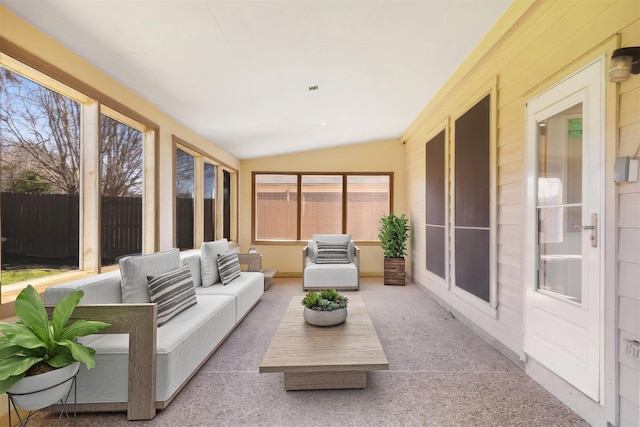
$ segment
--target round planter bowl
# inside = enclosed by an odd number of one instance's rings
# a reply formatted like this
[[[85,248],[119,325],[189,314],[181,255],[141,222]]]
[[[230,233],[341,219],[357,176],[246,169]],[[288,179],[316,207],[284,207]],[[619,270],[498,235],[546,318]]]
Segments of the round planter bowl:
[[[81,362],[74,362],[76,363],[41,374],[25,377],[14,385],[8,392],[16,405],[25,410],[35,410],[44,408],[65,399],[71,388],[73,381],[70,380],[78,371]]]
[[[304,311],[303,313],[304,319],[308,324],[316,326],[332,326],[337,325],[342,323],[346,320],[347,316],[347,308],[341,308],[337,310],[329,311],[318,311],[314,310],[304,307]]]

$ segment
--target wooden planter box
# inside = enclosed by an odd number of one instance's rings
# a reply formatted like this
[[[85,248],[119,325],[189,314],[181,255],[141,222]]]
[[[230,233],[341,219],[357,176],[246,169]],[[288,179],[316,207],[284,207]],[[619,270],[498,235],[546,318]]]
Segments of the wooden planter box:
[[[384,257],[384,285],[390,285],[405,286],[405,258],[388,258]]]

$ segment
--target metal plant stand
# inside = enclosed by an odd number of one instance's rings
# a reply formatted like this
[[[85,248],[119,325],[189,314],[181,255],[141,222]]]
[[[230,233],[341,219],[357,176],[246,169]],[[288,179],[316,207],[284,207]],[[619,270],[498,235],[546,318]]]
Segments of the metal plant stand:
[[[26,418],[22,418],[14,401],[12,396],[24,396],[42,392],[72,381],[71,386],[65,397],[58,402],[61,406],[60,414],[57,421],[56,426],[60,426],[63,419],[67,420],[67,426],[76,426],[76,406],[77,396],[76,383],[77,371],[76,374],[69,378],[59,383],[41,390],[28,393],[13,393],[7,392],[8,400],[8,419],[9,427],[13,427],[12,418],[12,407],[20,423],[18,425],[22,427],[26,426],[31,418],[36,414],[38,410],[30,410]],[[71,394],[73,389],[73,402],[69,404],[68,400]],[[73,407],[72,416],[70,414],[69,408],[72,404]]]

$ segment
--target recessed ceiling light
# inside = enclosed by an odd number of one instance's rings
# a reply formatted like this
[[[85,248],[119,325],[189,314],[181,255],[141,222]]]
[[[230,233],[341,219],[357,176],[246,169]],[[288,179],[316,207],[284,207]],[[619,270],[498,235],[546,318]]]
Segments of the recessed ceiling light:
[[[324,126],[328,123],[324,122],[321,122],[320,125],[322,126]]]

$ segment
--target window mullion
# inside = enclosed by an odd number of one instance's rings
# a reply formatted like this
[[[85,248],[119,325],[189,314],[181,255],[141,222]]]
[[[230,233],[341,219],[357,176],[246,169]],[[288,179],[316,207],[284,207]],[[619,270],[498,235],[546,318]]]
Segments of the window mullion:
[[[82,104],[81,113],[81,158],[80,215],[80,234],[79,251],[81,255],[79,268],[88,272],[97,273],[100,267],[100,212],[100,155],[99,132],[99,103],[94,101]]]
[[[297,240],[301,240],[302,215],[302,181],[301,174],[297,174]]]
[[[347,209],[347,175],[342,173],[342,233],[345,234],[347,233],[347,214],[348,216]]]

